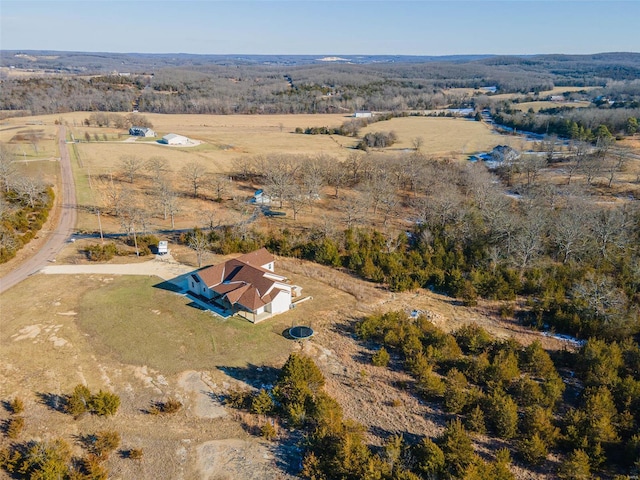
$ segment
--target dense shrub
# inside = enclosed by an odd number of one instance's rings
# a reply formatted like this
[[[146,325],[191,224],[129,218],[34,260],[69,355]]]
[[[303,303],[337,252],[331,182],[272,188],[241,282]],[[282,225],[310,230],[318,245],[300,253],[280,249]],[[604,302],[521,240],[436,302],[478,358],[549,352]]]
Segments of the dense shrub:
[[[87,256],[89,260],[94,261],[106,261],[111,260],[114,256],[118,255],[118,250],[117,246],[113,243],[107,243],[109,244],[99,245],[98,244],[87,247]]]

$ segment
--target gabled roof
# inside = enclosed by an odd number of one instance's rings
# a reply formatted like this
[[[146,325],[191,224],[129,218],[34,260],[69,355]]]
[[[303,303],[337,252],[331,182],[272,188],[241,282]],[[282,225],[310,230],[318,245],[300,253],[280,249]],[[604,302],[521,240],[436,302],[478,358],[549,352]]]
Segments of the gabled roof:
[[[253,266],[257,266],[261,267],[270,263],[274,261],[274,256],[264,247],[260,249],[243,255],[237,258],[236,260]]]
[[[266,249],[262,248],[221,264],[204,267],[196,272],[208,288],[227,299],[233,305],[238,304],[253,311],[271,302],[281,290],[275,287],[279,279],[286,280],[261,266],[274,262],[274,257]]]

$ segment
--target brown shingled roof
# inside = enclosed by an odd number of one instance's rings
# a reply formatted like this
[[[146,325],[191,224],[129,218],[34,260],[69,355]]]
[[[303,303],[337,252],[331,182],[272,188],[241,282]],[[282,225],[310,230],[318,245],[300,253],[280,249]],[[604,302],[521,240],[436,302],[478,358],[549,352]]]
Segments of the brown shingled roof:
[[[275,259],[266,249],[258,250],[220,264],[207,267],[198,270],[198,274],[211,290],[227,298],[232,305],[238,304],[253,311],[271,302],[281,290],[273,288],[277,280],[266,277],[265,274],[275,275],[270,271],[261,267],[271,262]]]
[[[260,249],[253,252],[248,253],[241,256],[235,259],[249,265],[261,267],[265,265],[274,261],[274,256],[264,247]]]

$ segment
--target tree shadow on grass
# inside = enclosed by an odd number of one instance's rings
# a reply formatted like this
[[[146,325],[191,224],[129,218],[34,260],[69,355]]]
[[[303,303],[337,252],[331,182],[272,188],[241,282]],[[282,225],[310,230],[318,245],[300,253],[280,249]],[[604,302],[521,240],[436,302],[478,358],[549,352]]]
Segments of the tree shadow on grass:
[[[65,409],[67,402],[67,396],[58,394],[38,392],[36,395],[41,403],[45,405],[51,409],[62,413],[66,413]]]
[[[369,426],[369,432],[375,436],[385,440],[395,435],[400,435],[406,443],[408,445],[415,445],[419,443],[424,437],[424,435],[417,434],[404,431],[392,431],[382,428],[378,426]]]
[[[14,413],[11,405],[11,401],[7,400],[4,400],[0,403],[2,403],[2,407],[8,412],[10,413]]]
[[[218,369],[227,375],[235,379],[243,382],[250,386],[258,389],[273,386],[277,381],[280,373],[280,369],[268,366],[260,366],[249,364],[247,366],[243,367],[217,366]]]

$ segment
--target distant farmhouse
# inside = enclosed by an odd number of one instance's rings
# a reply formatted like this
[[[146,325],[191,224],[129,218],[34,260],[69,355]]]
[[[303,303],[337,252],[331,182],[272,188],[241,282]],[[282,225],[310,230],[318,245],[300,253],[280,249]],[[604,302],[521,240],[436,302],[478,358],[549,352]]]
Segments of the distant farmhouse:
[[[292,298],[301,294],[301,288],[290,284],[286,278],[274,273],[275,258],[266,249],[262,248],[221,264],[205,267],[194,272],[188,278],[188,291],[214,306],[232,314],[236,314],[256,323],[289,310],[292,304]]]
[[[361,110],[363,111],[357,111],[354,113],[354,117],[357,118],[370,118],[374,115],[373,114],[371,111],[365,110]]]
[[[132,126],[129,130],[129,135],[133,136],[150,137],[155,137],[156,133],[151,129],[146,127]]]
[[[191,143],[190,139],[184,136],[179,135],[171,133],[164,136],[159,142],[168,145],[186,145]]]
[[[500,163],[508,165],[512,163],[520,157],[520,153],[516,150],[509,146],[505,145],[498,145],[491,151],[490,155],[493,161]]]

